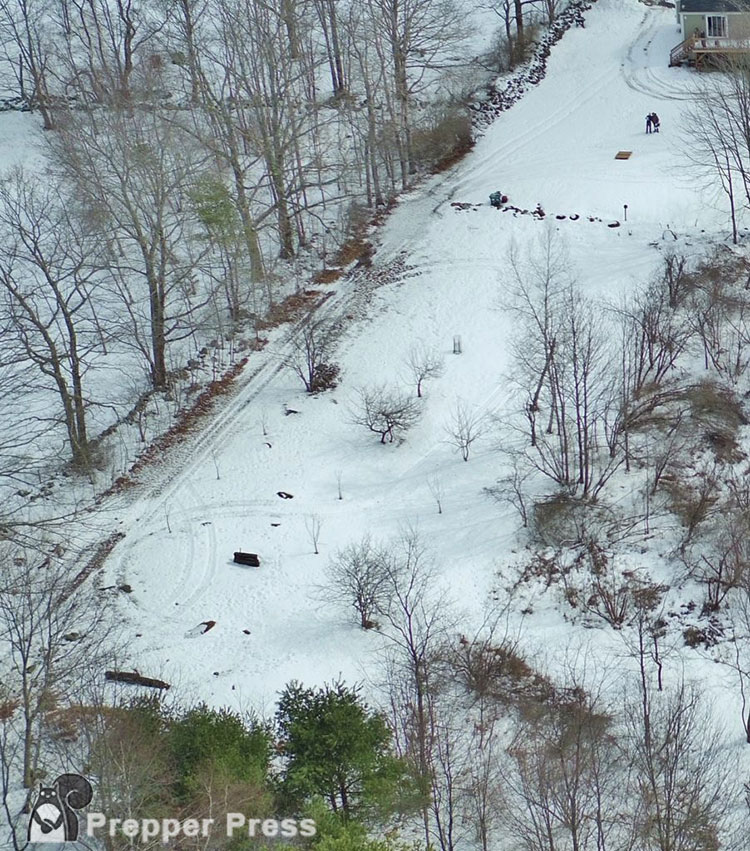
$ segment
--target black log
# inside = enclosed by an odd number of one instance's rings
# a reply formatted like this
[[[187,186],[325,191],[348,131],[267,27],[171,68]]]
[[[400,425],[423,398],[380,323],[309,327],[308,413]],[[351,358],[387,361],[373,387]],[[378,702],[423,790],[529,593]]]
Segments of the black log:
[[[136,672],[118,671],[105,671],[105,679],[109,681],[119,682],[144,686],[152,688],[165,689],[170,689],[170,684],[157,679],[142,676]]]
[[[260,564],[258,555],[254,553],[245,553],[240,551],[238,552],[234,552],[233,557],[234,562],[236,563],[254,567],[259,567]]]

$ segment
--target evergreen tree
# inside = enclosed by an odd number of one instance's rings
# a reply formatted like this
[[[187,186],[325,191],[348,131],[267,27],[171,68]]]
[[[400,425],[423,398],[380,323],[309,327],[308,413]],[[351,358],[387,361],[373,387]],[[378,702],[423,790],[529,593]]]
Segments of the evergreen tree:
[[[229,779],[263,788],[266,782],[271,748],[269,730],[254,719],[247,720],[226,709],[214,710],[202,704],[172,720],[169,726],[168,740],[178,779],[177,797],[189,796],[208,771],[218,771]]]
[[[360,818],[382,818],[402,807],[413,795],[405,764],[391,753],[392,736],[384,717],[371,709],[362,701],[357,688],[349,688],[340,682],[318,689],[309,689],[294,681],[287,686],[278,703],[277,718],[282,747],[286,760],[282,781],[282,790],[291,802],[299,804],[316,796],[322,797],[333,811],[347,820],[352,816]]]

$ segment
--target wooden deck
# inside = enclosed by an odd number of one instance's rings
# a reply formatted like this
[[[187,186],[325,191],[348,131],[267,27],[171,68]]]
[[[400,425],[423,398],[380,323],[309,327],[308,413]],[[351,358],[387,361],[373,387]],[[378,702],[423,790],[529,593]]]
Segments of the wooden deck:
[[[671,50],[669,63],[670,67],[685,64],[692,65],[698,70],[709,65],[711,61],[725,57],[750,56],[750,39],[736,39],[708,37],[704,38],[691,36]]]

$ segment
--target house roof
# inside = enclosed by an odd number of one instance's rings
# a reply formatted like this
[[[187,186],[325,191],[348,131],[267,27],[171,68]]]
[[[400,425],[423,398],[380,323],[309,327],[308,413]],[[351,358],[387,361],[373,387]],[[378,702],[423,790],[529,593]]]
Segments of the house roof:
[[[679,7],[680,13],[703,13],[750,12],[750,7],[742,0],[737,0],[737,2],[731,2],[731,0],[681,0]]]

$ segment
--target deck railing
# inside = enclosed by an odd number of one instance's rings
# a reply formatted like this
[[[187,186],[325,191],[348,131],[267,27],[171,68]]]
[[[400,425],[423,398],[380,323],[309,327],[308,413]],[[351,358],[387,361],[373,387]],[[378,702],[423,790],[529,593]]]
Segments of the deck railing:
[[[670,51],[670,66],[677,65],[689,58],[691,54],[709,54],[713,52],[719,53],[742,52],[746,51],[750,52],[750,38],[742,38],[690,36]]]
[[[736,38],[720,37],[693,37],[694,45],[692,49],[697,50],[746,50],[750,49],[750,39],[744,38],[740,39]]]
[[[685,59],[686,59],[693,48],[694,44],[701,39],[694,36],[690,36],[670,51],[670,66],[678,65]]]

